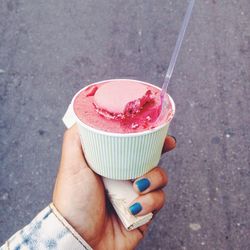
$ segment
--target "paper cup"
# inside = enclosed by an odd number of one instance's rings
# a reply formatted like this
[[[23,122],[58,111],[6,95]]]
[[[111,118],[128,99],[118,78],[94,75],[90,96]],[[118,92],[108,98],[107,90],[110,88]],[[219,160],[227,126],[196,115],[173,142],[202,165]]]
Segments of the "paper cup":
[[[162,149],[167,131],[170,123],[175,112],[175,105],[173,99],[169,96],[172,108],[172,116],[170,120],[155,128],[141,132],[133,133],[115,133],[103,131],[89,126],[82,122],[76,115],[74,111],[74,101],[77,95],[86,88],[90,86],[90,85],[80,90],[74,97],[71,104],[73,109],[74,114],[79,130],[82,145],[85,157],[90,167],[98,174],[105,177],[117,180],[125,180],[134,179],[144,174],[149,171],[158,164],[161,156]],[[93,84],[99,84],[108,81],[121,80],[123,79],[115,79],[99,82]],[[145,84],[154,86],[145,82],[135,81]]]

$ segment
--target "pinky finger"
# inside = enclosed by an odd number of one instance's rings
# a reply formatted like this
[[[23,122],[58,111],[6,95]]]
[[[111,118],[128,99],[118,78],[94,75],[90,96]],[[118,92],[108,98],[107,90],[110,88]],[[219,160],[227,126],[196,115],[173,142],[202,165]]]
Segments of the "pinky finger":
[[[150,220],[149,222],[143,225],[136,229],[138,229],[139,230],[143,237],[144,237],[148,230],[149,226],[151,222]]]

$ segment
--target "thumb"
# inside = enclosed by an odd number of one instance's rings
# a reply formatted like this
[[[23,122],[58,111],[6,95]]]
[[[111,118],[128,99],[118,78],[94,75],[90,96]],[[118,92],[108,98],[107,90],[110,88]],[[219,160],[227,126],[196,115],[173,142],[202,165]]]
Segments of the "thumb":
[[[60,168],[64,168],[62,169],[67,170],[74,172],[72,173],[76,173],[83,167],[87,167],[87,164],[84,157],[80,140],[80,138],[77,125],[74,125],[69,129],[65,131],[64,136],[62,150],[62,154]]]

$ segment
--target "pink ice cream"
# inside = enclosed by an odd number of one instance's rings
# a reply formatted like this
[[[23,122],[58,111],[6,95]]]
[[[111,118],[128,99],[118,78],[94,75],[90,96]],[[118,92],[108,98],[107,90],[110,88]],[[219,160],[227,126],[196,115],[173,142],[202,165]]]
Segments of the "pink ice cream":
[[[136,84],[132,82],[127,82],[125,86],[123,81],[115,83],[109,82],[102,86],[97,89],[94,95],[94,104],[96,107],[97,112],[104,115],[108,118],[112,118],[114,119],[119,118],[123,118],[128,117],[140,112],[145,104],[153,100],[153,96],[152,91],[148,89],[146,85]]]
[[[118,79],[116,80],[110,80],[96,84],[93,84],[79,92],[74,101],[73,106],[75,112],[77,116],[82,122],[91,127],[108,132],[119,133],[134,133],[146,130],[151,129],[164,123],[168,119],[167,114],[160,119],[158,119],[160,108],[160,90],[152,85],[148,85],[142,82],[133,80]]]

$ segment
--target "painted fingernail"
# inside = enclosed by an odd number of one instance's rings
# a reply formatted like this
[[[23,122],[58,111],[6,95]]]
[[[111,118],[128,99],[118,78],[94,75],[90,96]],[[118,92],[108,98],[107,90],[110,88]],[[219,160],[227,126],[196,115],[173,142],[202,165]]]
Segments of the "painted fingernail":
[[[145,178],[138,180],[136,183],[137,187],[141,193],[142,192],[145,191],[150,185],[150,181],[146,178]]]
[[[142,209],[142,208],[141,204],[137,202],[138,203],[134,203],[131,207],[130,205],[129,210],[130,210],[131,214],[135,215],[139,213]]]
[[[176,142],[177,142],[176,137],[175,137],[171,135],[171,136],[175,141]]]

